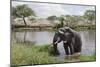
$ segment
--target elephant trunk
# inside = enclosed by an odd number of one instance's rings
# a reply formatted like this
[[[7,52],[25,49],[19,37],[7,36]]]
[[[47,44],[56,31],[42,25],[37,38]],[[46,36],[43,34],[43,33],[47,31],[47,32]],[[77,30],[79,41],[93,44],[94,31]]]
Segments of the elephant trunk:
[[[52,42],[55,44],[58,44],[60,40],[60,37],[58,37],[56,41]]]

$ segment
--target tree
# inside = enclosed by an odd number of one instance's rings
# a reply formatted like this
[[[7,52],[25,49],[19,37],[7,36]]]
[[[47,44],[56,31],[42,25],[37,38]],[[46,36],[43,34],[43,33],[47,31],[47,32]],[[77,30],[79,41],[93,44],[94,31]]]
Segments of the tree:
[[[61,28],[62,27],[64,26],[65,16],[61,15],[59,18]]]
[[[52,21],[57,20],[57,17],[55,16],[49,16],[47,19],[47,20]]]
[[[27,26],[27,24],[25,18],[25,17],[32,16],[30,15],[36,16],[33,10],[26,5],[25,4],[23,5],[19,5],[15,7],[12,7],[12,14],[13,16],[22,18],[24,22],[25,26]]]
[[[71,15],[65,15],[66,19],[65,18],[66,26],[68,26],[69,28],[71,21]]]
[[[79,18],[79,16],[71,15],[65,15],[66,19],[65,18],[66,26],[71,27],[73,27],[77,25]]]
[[[28,18],[32,23],[36,22],[36,17],[33,16],[29,16]]]
[[[84,14],[84,18],[87,19],[88,24],[89,23],[93,21],[94,19],[95,21],[95,11],[93,10],[87,10]]]
[[[56,28],[59,28],[64,27],[65,16],[64,15],[60,15],[62,16],[58,17],[59,22],[60,23],[56,24]]]

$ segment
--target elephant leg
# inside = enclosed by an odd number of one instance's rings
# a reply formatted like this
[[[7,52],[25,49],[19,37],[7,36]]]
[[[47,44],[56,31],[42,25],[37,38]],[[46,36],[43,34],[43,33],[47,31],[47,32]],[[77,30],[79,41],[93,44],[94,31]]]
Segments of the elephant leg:
[[[69,46],[71,56],[74,52],[74,48],[73,44],[68,44]]]
[[[67,43],[65,43],[63,44],[65,51],[66,55],[69,55],[69,52]]]
[[[59,52],[57,48],[57,44],[54,44],[53,46],[55,54],[58,55],[59,55]]]

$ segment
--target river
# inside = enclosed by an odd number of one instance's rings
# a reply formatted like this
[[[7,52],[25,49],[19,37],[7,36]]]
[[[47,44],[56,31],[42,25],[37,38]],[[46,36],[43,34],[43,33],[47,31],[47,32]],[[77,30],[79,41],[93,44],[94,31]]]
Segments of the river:
[[[30,42],[36,45],[44,45],[52,43],[53,37],[55,32],[53,31],[24,31],[22,32],[12,32],[12,38],[17,42]],[[95,31],[93,30],[87,30],[85,31],[79,31],[80,34],[82,39],[82,50],[81,54],[86,55],[93,55],[95,52]],[[65,53],[62,43],[58,44],[58,49],[60,53],[62,56],[66,54]]]

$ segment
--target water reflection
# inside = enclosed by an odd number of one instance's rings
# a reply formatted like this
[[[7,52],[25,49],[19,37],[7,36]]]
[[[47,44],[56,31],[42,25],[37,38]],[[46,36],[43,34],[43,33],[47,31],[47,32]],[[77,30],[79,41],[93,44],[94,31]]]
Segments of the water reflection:
[[[29,31],[27,32],[12,32],[13,37],[12,38],[17,42],[29,42],[34,44],[35,45],[43,45],[46,44],[44,45],[52,43],[53,35],[54,37],[54,32],[52,31]],[[79,31],[80,35],[81,33],[82,41],[82,54],[86,55],[90,55],[95,53],[95,31],[94,30],[90,30],[88,31]],[[61,55],[59,56],[64,57],[65,55],[65,53],[62,43],[59,43],[58,46],[59,51]]]
[[[34,42],[34,44],[39,45],[49,44],[52,43],[52,38],[54,35],[54,33],[53,32],[41,31],[39,32],[14,32],[15,37],[14,37],[17,41],[22,42],[28,42],[26,41],[30,42]]]
[[[82,48],[82,54],[90,55],[94,53],[95,53],[95,31],[91,30],[89,31],[80,31],[79,33],[81,34],[82,40],[82,45],[83,43]]]

